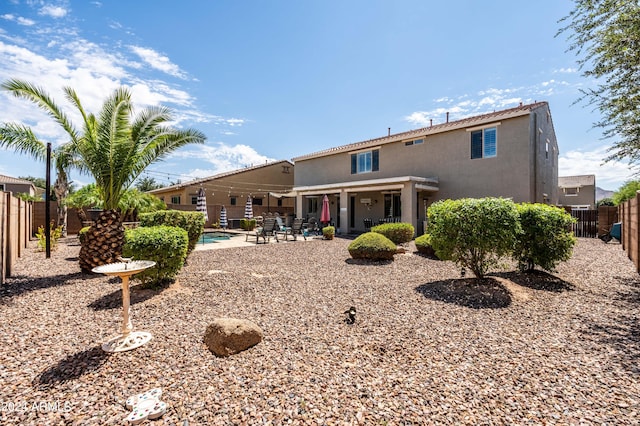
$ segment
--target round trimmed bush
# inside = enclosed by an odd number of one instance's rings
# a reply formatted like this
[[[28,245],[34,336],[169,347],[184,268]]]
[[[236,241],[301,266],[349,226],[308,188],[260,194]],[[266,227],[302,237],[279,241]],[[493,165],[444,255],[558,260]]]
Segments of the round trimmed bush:
[[[383,235],[394,243],[397,244],[408,243],[413,239],[415,231],[414,227],[409,223],[386,223],[375,226],[371,228],[371,232],[375,232]]]
[[[429,256],[435,256],[435,251],[431,245],[431,238],[429,234],[425,234],[420,236],[415,239],[415,243],[417,251],[422,254]]]
[[[518,235],[518,240],[512,256],[518,261],[520,271],[532,271],[536,265],[547,271],[555,271],[556,266],[562,261],[566,261],[571,258],[576,239],[572,232],[571,227],[575,220],[572,216],[563,209],[548,205],[540,204],[521,203],[517,205],[520,218],[520,222],[523,232]]]
[[[123,256],[133,258],[137,260],[153,260],[157,265],[133,276],[137,280],[141,280],[145,286],[151,286],[160,285],[172,280],[178,273],[183,266],[187,256],[189,240],[187,231],[179,227],[160,225],[161,226],[141,227],[125,230],[125,244],[123,248]]]
[[[150,227],[163,225],[182,228],[188,233],[188,254],[194,249],[198,240],[203,232],[205,223],[204,216],[201,212],[193,211],[161,210],[156,212],[140,214],[140,227]]]
[[[393,260],[395,254],[397,249],[396,244],[383,235],[375,232],[367,232],[357,237],[348,247],[349,252],[352,258],[357,259],[386,260]]]
[[[322,232],[325,239],[330,240],[331,240],[334,238],[335,232],[335,227],[331,226],[327,226],[323,228],[322,227]]]

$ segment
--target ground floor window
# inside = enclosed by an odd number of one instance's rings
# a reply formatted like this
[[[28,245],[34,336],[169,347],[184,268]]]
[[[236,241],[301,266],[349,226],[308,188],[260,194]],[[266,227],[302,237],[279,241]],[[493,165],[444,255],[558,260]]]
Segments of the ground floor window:
[[[180,196],[172,196],[171,199],[171,204],[180,204]]]

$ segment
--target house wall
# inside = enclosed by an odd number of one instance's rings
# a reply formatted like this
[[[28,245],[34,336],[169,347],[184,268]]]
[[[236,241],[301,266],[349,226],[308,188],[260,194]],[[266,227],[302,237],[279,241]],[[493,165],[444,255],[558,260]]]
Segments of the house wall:
[[[438,192],[417,191],[412,183],[406,182],[401,189],[402,197],[402,221],[412,222],[420,233],[425,215],[425,207],[438,200],[452,198],[507,197],[516,202],[544,202],[556,205],[558,195],[557,180],[559,151],[549,110],[546,104],[527,114],[512,118],[505,118],[479,125],[424,136],[424,144],[405,145],[406,140],[369,146],[361,151],[379,149],[379,171],[351,175],[351,155],[360,151],[341,152],[319,157],[296,160],[295,187],[308,187],[346,183],[353,183],[355,187],[361,181],[413,176],[425,178],[437,178]],[[342,198],[341,208],[348,207],[349,212],[341,215],[342,221],[351,216],[350,197],[355,197],[355,221],[349,229],[363,230],[362,218],[369,217],[375,219],[384,217],[383,194],[379,191],[358,191]],[[471,131],[495,126],[497,130],[497,155],[493,158],[471,159]],[[370,198],[378,201],[369,206],[360,203],[361,198]],[[423,138],[416,135],[406,141]]]
[[[583,206],[587,205],[591,209],[595,209],[595,203],[596,205],[595,196],[596,190],[595,185],[586,185],[579,187],[578,195],[566,195],[563,190],[564,189],[559,189],[559,205],[566,206]]]
[[[531,201],[543,202],[543,194],[547,193],[550,203],[557,194],[557,145],[552,129],[543,123],[538,123],[543,132],[535,138],[531,137],[533,124],[529,115],[500,121],[497,134],[497,156],[493,158],[470,159],[470,132],[463,129],[427,136],[423,144],[406,146],[403,141],[380,146],[379,171],[363,174],[351,174],[351,152],[340,153],[329,156],[298,161],[296,165],[295,186],[318,185],[402,176],[438,177],[439,191],[431,196],[429,202],[450,198],[497,196],[510,197],[516,202]],[[544,151],[531,146],[534,140],[541,145],[549,137],[551,145],[556,147],[555,153],[550,153],[547,160]],[[488,123],[485,127],[492,127],[493,123]]]
[[[530,150],[530,157],[532,161],[529,166],[533,173],[530,174],[531,192],[528,200],[520,200],[525,201],[543,203],[554,205],[558,205],[558,167],[559,149],[549,108],[545,106],[532,111],[529,117],[531,133]]]
[[[198,190],[202,186],[205,191],[209,213],[209,220],[207,224],[217,221],[217,215],[215,211],[211,213],[212,207],[224,205],[228,211],[229,218],[233,218],[232,214],[236,211],[230,204],[230,197],[236,197],[237,208],[243,211],[247,198],[251,194],[253,198],[262,198],[262,205],[254,205],[254,214],[256,215],[268,212],[286,214],[293,212],[295,203],[295,198],[282,198],[281,206],[278,206],[278,198],[268,195],[269,192],[289,191],[293,185],[294,179],[294,167],[282,168],[289,163],[280,162],[267,166],[234,174],[179,188],[156,189],[152,193],[162,199],[167,204],[171,204],[172,196],[180,196],[180,206],[192,206],[188,210],[195,210],[196,205],[192,203],[192,197],[197,197]]]
[[[22,193],[26,193],[32,196],[35,196],[35,190],[33,185],[29,184],[16,183],[12,183],[6,182],[7,183],[0,182],[4,187],[4,191],[11,192],[15,194]]]

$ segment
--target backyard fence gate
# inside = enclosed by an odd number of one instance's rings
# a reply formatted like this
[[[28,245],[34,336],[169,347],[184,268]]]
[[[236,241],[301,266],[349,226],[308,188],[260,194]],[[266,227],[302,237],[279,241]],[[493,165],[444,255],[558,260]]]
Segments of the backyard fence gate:
[[[574,235],[577,237],[596,238],[598,235],[598,210],[572,210],[571,215],[578,220],[573,226]]]

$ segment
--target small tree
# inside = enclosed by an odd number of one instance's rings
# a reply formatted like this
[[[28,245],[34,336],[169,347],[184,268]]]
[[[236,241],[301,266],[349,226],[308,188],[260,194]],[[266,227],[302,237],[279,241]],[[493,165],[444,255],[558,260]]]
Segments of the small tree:
[[[482,278],[492,266],[495,266],[500,258],[512,254],[518,235],[521,231],[518,212],[514,203],[510,200],[499,198],[488,198],[474,199],[469,198],[456,200],[442,200],[431,205],[428,210],[429,232],[431,239],[431,244],[438,258],[445,260],[453,260],[457,265],[469,268],[477,278]]]
[[[568,260],[571,256],[576,240],[571,230],[571,226],[576,220],[562,209],[542,204],[521,203],[517,205],[520,218],[520,222],[523,232],[519,235],[513,256],[518,262],[520,271],[532,271],[538,264],[543,270],[553,271],[559,262]]]
[[[618,205],[626,201],[635,197],[638,190],[640,190],[640,181],[634,180],[636,181],[628,181],[616,191],[614,193],[612,197],[614,205]]]

